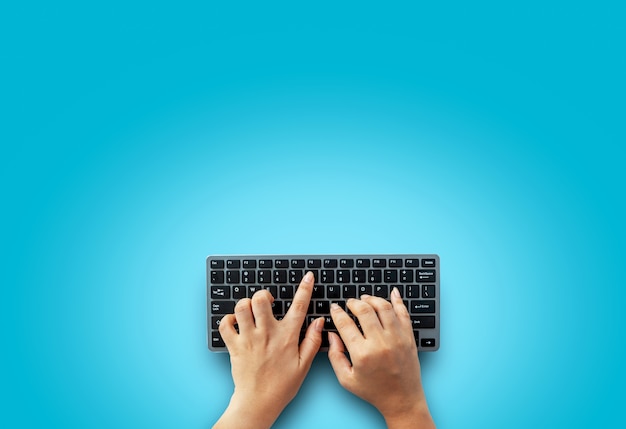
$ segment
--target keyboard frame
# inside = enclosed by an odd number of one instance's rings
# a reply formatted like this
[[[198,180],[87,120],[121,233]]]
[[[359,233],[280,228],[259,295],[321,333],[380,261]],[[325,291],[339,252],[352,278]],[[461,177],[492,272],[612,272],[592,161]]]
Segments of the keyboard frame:
[[[324,259],[354,259],[370,259],[383,258],[387,260],[387,266],[379,269],[389,269],[388,263],[389,259],[402,259],[404,264],[406,259],[420,259],[420,267],[410,267],[414,270],[422,269],[429,270],[435,269],[435,282],[420,282],[416,281],[408,283],[397,282],[391,283],[375,283],[392,285],[403,284],[419,285],[420,293],[419,300],[423,300],[421,284],[435,285],[435,296],[426,299],[435,301],[435,310],[434,314],[435,318],[435,328],[419,329],[419,336],[418,351],[437,351],[440,346],[440,327],[441,323],[440,308],[440,290],[441,270],[439,254],[297,254],[277,255],[269,254],[242,255],[215,254],[206,257],[206,265],[207,287],[206,291],[207,301],[207,346],[213,352],[228,352],[226,347],[214,347],[211,340],[212,324],[211,304],[213,300],[211,296],[211,273],[212,269],[210,265],[210,260],[221,260],[225,261],[229,259],[244,260],[257,260],[257,268],[253,269],[258,272],[258,261],[262,259],[272,259],[272,271],[276,269],[275,261],[279,259],[286,259],[290,261],[289,266],[281,269],[291,269],[291,259],[305,259],[305,267],[301,269],[306,273],[309,269],[307,259],[322,259],[322,267],[311,269],[320,271],[324,269]],[[420,344],[422,338],[430,338],[435,339],[435,347],[424,347]],[[423,259],[435,259],[435,267],[421,267]],[[241,277],[239,282],[231,284],[224,282],[224,286],[232,287],[237,285],[248,286],[249,284],[243,283]],[[340,283],[336,281],[331,285],[358,285],[358,282]],[[348,270],[361,269],[371,269],[374,267],[362,268],[354,266]],[[406,298],[406,289],[402,299],[411,301],[417,298]],[[319,352],[326,352],[329,347],[321,347]],[[336,271],[342,269],[339,265],[335,268],[329,268]],[[297,285],[288,281],[285,285]],[[224,272],[228,269],[224,261]],[[322,300],[328,301],[332,300],[327,297]],[[269,285],[278,285],[272,281]],[[239,267],[240,273],[245,268]],[[319,278],[314,281],[319,285]],[[257,280],[253,285],[260,285]],[[231,298],[227,301],[237,301]]]

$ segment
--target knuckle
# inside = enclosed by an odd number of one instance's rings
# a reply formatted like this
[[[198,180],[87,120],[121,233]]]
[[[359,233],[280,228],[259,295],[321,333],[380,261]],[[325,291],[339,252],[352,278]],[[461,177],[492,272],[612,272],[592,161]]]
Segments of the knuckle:
[[[242,312],[248,310],[249,310],[251,302],[251,298],[243,298],[236,303],[235,310],[237,312]]]

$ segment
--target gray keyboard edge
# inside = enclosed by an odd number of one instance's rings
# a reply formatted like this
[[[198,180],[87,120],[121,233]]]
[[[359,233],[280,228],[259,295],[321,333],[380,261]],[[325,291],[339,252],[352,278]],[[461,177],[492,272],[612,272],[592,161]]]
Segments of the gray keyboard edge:
[[[426,329],[414,328],[419,332],[417,341],[418,351],[437,351],[440,346],[440,259],[437,254],[297,254],[277,255],[269,254],[241,255],[214,254],[206,257],[207,281],[206,291],[207,301],[207,344],[210,351],[215,352],[227,352],[226,348],[222,346],[217,347],[213,345],[212,336],[215,331],[212,327],[212,318],[211,305],[213,301],[222,301],[211,299],[211,286],[216,286],[211,281],[211,260],[224,260],[224,272],[228,269],[226,265],[226,260],[239,260],[243,265],[243,260],[255,260],[257,268],[253,269],[258,272],[259,261],[271,259],[273,263],[271,269],[275,271],[274,264],[275,260],[289,260],[289,266],[283,269],[290,269],[292,260],[305,260],[304,272],[309,270],[307,260],[311,259],[315,260],[322,259],[322,267],[311,269],[324,270],[323,259],[344,259],[356,261],[358,259],[385,259],[387,263],[389,260],[402,259],[404,268],[405,261],[419,259],[419,267],[410,267],[414,270],[435,270],[435,281],[418,282],[416,277],[413,282],[407,283],[395,282],[388,285],[402,284],[407,285],[434,285],[435,291],[434,297],[427,299],[435,301],[435,310],[432,314],[435,319],[435,327]],[[435,267],[421,267],[422,259],[435,259]],[[237,284],[224,281],[223,285],[228,287],[241,286],[248,286],[249,284],[238,282]],[[430,339],[434,341],[434,346],[428,347],[421,344],[421,339]],[[346,283],[332,282],[336,285],[355,284],[351,281]],[[403,299],[408,300],[412,299],[406,297],[406,291],[403,287]],[[362,267],[345,267],[350,270],[363,269]],[[240,272],[245,269],[241,267],[232,269]],[[319,352],[325,352],[328,348],[323,346]],[[287,281],[286,285],[293,285],[298,284]],[[273,282],[264,285],[279,285]],[[316,279],[316,285],[320,284],[320,279]],[[332,270],[341,270],[339,266]],[[322,300],[329,301],[330,297]],[[382,270],[390,268],[385,266]],[[364,269],[372,269],[372,266]],[[363,283],[372,284],[367,282]]]

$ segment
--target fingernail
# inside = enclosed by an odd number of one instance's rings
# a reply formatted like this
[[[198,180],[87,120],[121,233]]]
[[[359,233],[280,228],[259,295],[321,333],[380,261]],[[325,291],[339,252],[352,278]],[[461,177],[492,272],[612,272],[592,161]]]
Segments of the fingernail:
[[[303,279],[306,283],[314,281],[313,280],[313,273],[309,271],[309,272],[306,273]]]
[[[317,319],[316,320],[314,329],[318,332],[322,332],[324,324],[324,317],[321,317]]]
[[[339,305],[335,303],[331,303],[331,306],[330,304],[331,311],[335,311],[341,308],[340,307]]]
[[[397,287],[394,287],[391,293],[394,298],[401,298],[400,295],[399,291]]]
[[[366,299],[370,297],[371,296],[367,294],[363,294],[359,297],[362,299]]]

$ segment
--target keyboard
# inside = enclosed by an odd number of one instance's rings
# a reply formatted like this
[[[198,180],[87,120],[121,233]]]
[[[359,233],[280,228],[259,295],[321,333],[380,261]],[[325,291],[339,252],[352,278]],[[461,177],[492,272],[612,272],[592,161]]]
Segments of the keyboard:
[[[301,340],[308,324],[322,315],[325,319],[321,351],[328,351],[328,331],[336,332],[330,313],[330,304],[334,302],[346,310],[346,300],[365,294],[382,297],[389,300],[392,287],[397,287],[410,314],[415,340],[419,351],[436,351],[440,344],[440,271],[439,256],[434,254],[360,255],[223,255],[207,257],[207,320],[208,346],[211,351],[228,351],[218,331],[220,320],[224,315],[233,313],[236,302],[240,299],[252,296],[258,290],[267,289],[275,299],[273,306],[274,316],[279,320],[283,318],[290,306],[297,286],[307,271],[313,271],[315,282],[311,300],[301,333]],[[359,320],[352,316],[357,324]]]

